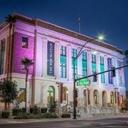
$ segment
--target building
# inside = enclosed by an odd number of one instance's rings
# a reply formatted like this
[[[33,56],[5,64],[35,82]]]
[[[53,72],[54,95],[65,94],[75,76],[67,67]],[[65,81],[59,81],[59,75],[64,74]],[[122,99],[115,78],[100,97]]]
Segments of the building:
[[[27,92],[27,105],[37,105],[41,107],[46,107],[50,104],[52,104],[55,102],[60,106],[59,108],[63,107],[67,105],[72,107],[73,103],[73,61],[82,46],[87,43],[83,50],[82,54],[80,55],[75,64],[76,77],[90,75],[96,72],[101,72],[109,69],[113,66],[117,67],[122,65],[124,56],[121,50],[116,47],[104,42],[99,41],[91,37],[84,35],[78,33],[64,28],[50,23],[39,19],[34,19],[18,14],[14,14],[15,22],[1,24],[0,29],[0,79],[5,79],[3,78],[9,77],[16,81],[17,81],[19,93],[23,93],[23,88],[25,88],[25,73],[23,65],[21,64],[21,60],[25,57],[34,60],[34,64],[30,67],[29,72],[29,76]],[[94,82],[92,77],[88,79],[92,82],[90,82],[89,86],[76,86],[78,91],[78,99],[77,97],[78,104],[77,106],[78,110],[85,110],[89,113],[101,113],[101,108],[109,113],[114,107],[119,108],[123,100],[126,96],[125,82],[124,77],[124,69],[119,69],[121,70],[116,70],[116,77],[112,77],[111,72],[99,75],[96,82]],[[24,106],[24,103],[20,103],[20,106]]]

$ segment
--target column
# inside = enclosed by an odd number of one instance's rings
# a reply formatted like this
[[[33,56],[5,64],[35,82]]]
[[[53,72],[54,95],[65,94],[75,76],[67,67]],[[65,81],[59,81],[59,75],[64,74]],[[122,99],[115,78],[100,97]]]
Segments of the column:
[[[77,64],[78,71],[78,77],[82,77],[83,73],[82,75],[82,54],[78,57],[77,62],[78,66]],[[79,52],[79,51],[78,50],[78,52]]]
[[[105,71],[109,69],[108,68],[107,56],[105,54],[104,59],[104,69]],[[107,86],[108,82],[108,73],[105,73],[105,83]]]
[[[96,56],[96,61],[97,73],[101,72],[100,69],[100,55],[99,52]],[[101,81],[101,75],[98,75],[97,78],[97,84],[100,85]]]
[[[91,51],[87,51],[87,74],[90,75],[92,74],[92,60]],[[91,80],[93,79],[88,78]]]
[[[69,81],[72,81],[73,77],[72,64],[72,50],[71,45],[67,45],[67,77]]]
[[[116,58],[112,58],[112,66],[114,66],[116,68],[117,67],[116,62]],[[116,88],[117,86],[117,84],[116,77],[117,76],[113,77],[113,84]]]
[[[55,75],[56,79],[59,79],[60,77],[60,47],[61,47],[58,40],[57,42],[56,40],[55,45],[55,66],[54,64],[55,68]]]
[[[42,54],[43,58],[43,65],[42,63],[43,67],[43,75],[42,73],[43,77],[46,77],[47,75],[47,39],[45,38],[43,38],[43,56]]]

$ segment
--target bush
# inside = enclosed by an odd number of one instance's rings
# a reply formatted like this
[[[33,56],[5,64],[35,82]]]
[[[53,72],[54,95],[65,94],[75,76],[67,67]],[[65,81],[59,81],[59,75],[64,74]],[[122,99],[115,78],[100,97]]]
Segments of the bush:
[[[6,111],[2,111],[2,118],[9,118],[10,114],[10,112]]]
[[[21,109],[22,113],[26,113],[26,108],[23,108]]]
[[[57,113],[50,113],[38,114],[34,115],[36,114],[28,114],[24,113],[24,114],[19,115],[13,118],[16,119],[34,119],[47,118],[57,118],[59,117],[55,114]]]
[[[30,113],[34,114],[38,114],[41,113],[40,108],[36,106],[30,108]]]
[[[60,116],[63,118],[70,118],[72,116],[68,113],[65,113]]]
[[[23,113],[19,114],[19,115],[14,117],[14,119],[29,119],[27,114],[26,113]]]
[[[47,112],[47,108],[41,108],[41,113],[46,113]]]
[[[22,109],[13,109],[12,111],[12,115],[15,116],[20,115],[18,114],[22,113]]]
[[[42,118],[58,118],[57,114],[55,113],[44,113],[43,115],[42,113]]]

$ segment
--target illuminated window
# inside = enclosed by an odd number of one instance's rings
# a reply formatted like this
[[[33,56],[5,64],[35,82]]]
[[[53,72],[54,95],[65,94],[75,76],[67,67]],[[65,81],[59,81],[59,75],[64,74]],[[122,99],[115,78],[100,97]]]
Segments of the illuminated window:
[[[83,50],[82,57],[82,74],[83,76],[87,76],[87,53],[84,51]]]
[[[66,47],[65,46],[61,46],[61,50],[60,61],[60,66],[61,78],[66,78],[67,76],[67,65],[66,67],[67,63],[67,59],[66,52]]]
[[[100,56],[100,71],[103,72],[104,72],[104,57]],[[105,73],[101,74],[101,83],[105,83],[105,74],[103,74]]]
[[[72,49],[72,69],[76,68],[75,69],[75,76],[76,78],[77,70],[77,58],[76,60],[77,54],[77,49]]]
[[[47,68],[48,66],[47,70],[47,74],[51,76],[54,76],[54,54],[55,44],[53,42],[49,41],[48,40],[47,49]]]
[[[92,74],[95,74],[96,72],[96,55],[94,54],[92,54]],[[94,79],[93,80],[94,82]]]
[[[112,73],[110,72],[108,72],[108,80],[109,84],[113,84],[113,82]],[[112,59],[110,58],[107,59],[108,63],[108,70],[110,70],[112,66]]]
[[[22,48],[28,48],[28,37],[22,37]]]

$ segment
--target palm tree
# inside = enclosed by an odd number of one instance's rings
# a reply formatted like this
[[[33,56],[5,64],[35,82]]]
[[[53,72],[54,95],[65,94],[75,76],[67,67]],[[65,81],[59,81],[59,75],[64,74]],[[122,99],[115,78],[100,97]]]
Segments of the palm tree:
[[[5,110],[9,110],[10,106],[10,103],[13,103],[14,99],[15,101],[17,97],[17,84],[14,80],[14,82],[10,80],[4,80],[4,82],[0,82],[1,83],[0,86],[1,96],[2,100],[0,101],[4,102],[5,106]]]
[[[22,59],[21,62],[24,66],[24,70],[26,71],[25,84],[25,106],[26,112],[28,112],[27,105],[27,84],[28,80],[29,68],[32,64],[33,66],[33,61],[30,59],[26,57]]]
[[[14,40],[14,24],[16,20],[15,16],[14,16],[10,14],[6,17],[5,16],[5,20],[8,25],[9,23],[9,35],[8,42],[9,40],[7,48],[8,53],[9,57],[8,55],[7,66],[7,80],[8,78],[11,79],[12,66],[13,54],[13,46],[14,42],[13,44]]]

